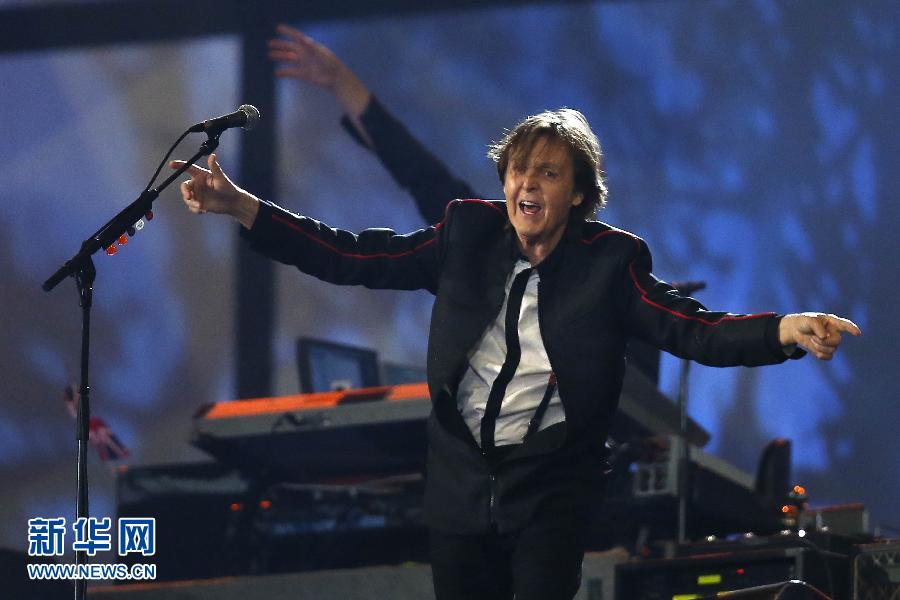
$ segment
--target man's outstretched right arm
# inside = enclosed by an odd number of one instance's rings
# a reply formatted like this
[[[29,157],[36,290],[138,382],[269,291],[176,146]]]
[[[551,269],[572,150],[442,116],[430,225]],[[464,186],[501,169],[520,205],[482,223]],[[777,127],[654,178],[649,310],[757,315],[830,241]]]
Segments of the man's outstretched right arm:
[[[440,245],[443,223],[403,235],[388,229],[366,229],[357,234],[344,230],[333,228],[313,219],[295,214],[266,201],[259,201],[256,219],[251,229],[241,229],[241,236],[250,242],[253,249],[282,263],[294,266],[303,272],[328,282],[341,285],[360,285],[374,289],[397,289],[406,290],[425,289],[436,292]]]
[[[234,184],[222,170],[213,153],[208,160],[209,170],[193,165],[187,171],[192,177],[180,185],[182,197],[189,209],[196,214],[214,213],[230,215],[242,224],[242,237],[248,239],[254,249],[278,261],[295,266],[302,271],[328,282],[343,285],[358,285],[382,289],[425,289],[436,292],[443,223],[406,235],[399,235],[389,229],[368,229],[358,234],[331,228],[313,219],[297,215],[258,198]],[[178,168],[183,161],[173,161],[171,167]]]

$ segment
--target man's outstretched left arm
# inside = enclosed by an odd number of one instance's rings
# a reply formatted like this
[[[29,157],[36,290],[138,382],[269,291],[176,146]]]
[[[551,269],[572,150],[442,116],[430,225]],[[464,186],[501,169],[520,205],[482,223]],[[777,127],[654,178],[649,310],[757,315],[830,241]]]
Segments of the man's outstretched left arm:
[[[830,360],[840,343],[842,333],[861,335],[859,328],[850,320],[829,314],[809,312],[783,315],[773,313],[739,314],[711,311],[695,300],[681,295],[672,287],[654,277],[651,272],[652,259],[645,243],[637,238],[632,238],[632,253],[624,269],[625,286],[628,291],[628,320],[631,331],[649,343],[678,356],[712,366],[756,366],[781,362],[788,358],[801,358],[807,351],[822,360]]]

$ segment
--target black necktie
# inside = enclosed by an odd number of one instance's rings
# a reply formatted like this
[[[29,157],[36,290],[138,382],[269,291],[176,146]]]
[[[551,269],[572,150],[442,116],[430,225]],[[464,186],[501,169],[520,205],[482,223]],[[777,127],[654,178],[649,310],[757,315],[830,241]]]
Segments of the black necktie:
[[[533,269],[528,268],[516,275],[512,284],[507,302],[507,308],[505,318],[505,333],[507,349],[505,359],[500,371],[491,388],[481,425],[481,444],[483,452],[487,453],[493,450],[495,446],[494,442],[495,424],[507,386],[514,375],[519,363],[521,355],[518,332],[518,323],[522,301],[526,286]]]

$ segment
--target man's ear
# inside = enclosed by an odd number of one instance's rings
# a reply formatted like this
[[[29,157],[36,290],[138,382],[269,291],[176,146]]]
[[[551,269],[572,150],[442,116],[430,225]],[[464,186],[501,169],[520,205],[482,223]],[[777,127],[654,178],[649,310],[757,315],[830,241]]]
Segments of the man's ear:
[[[571,206],[579,206],[583,201],[584,197],[583,193],[579,192],[577,192],[573,197]]]

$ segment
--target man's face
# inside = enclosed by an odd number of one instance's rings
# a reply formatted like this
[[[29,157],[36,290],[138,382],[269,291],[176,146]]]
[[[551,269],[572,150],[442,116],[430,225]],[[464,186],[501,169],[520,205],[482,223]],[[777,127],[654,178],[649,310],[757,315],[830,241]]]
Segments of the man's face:
[[[571,207],[579,205],[583,199],[583,195],[574,191],[574,168],[570,150],[564,142],[550,137],[544,137],[537,140],[531,149],[511,154],[507,167],[503,185],[509,219],[523,245],[548,244],[555,246],[565,229]]]

